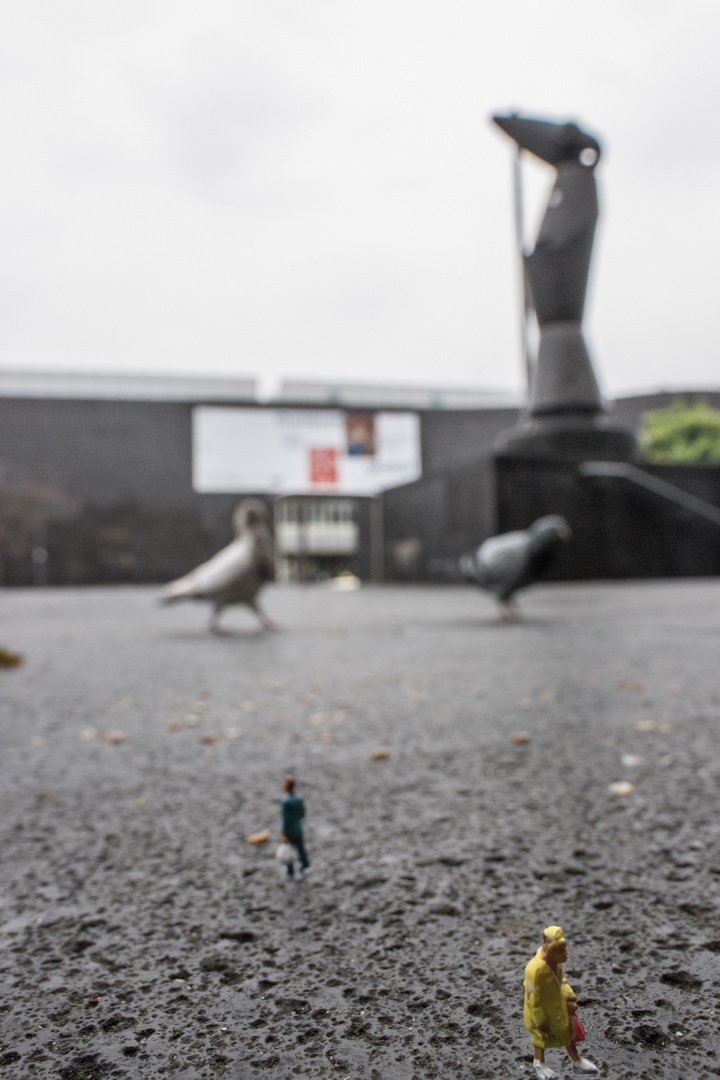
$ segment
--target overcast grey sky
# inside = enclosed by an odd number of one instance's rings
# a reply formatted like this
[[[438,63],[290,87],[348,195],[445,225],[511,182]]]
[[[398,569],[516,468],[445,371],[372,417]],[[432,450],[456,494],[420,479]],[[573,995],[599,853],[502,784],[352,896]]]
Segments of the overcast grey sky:
[[[465,385],[514,390],[521,386],[511,190],[512,143],[487,121],[494,110],[578,120],[602,141],[605,153],[597,171],[602,210],[586,317],[586,336],[605,393],[662,386],[719,386],[716,306],[720,233],[719,44],[720,4],[715,0],[606,0],[602,5],[573,0],[62,0],[11,0],[4,13],[0,49],[0,176],[0,364],[1,368],[256,375]],[[554,173],[539,164],[526,170],[529,207],[535,216]]]

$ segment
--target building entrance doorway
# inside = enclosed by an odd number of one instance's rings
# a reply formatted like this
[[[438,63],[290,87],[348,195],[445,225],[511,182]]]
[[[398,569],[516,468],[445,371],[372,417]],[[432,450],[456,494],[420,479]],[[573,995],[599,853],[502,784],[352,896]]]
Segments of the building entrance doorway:
[[[315,581],[329,579],[342,572],[356,573],[360,540],[356,500],[326,496],[286,496],[275,501],[275,537],[278,563],[277,576],[279,581]]]

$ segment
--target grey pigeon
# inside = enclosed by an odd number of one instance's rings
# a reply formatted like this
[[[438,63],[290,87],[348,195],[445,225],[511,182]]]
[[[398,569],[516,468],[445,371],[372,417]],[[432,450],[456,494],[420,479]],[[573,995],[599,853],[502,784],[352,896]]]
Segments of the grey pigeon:
[[[210,601],[213,605],[209,628],[214,633],[221,633],[220,616],[224,607],[235,604],[246,604],[257,614],[264,630],[276,630],[280,628],[262,610],[258,601],[258,595],[263,585],[274,578],[274,546],[269,526],[269,518],[267,506],[260,499],[246,498],[238,504],[233,514],[234,540],[210,559],[183,577],[166,585],[161,598],[162,603],[168,604],[186,600]]]
[[[514,601],[514,594],[538,579],[551,563],[560,546],[571,539],[572,533],[565,519],[558,515],[549,515],[537,519],[526,531],[514,531],[490,538],[473,551],[462,556],[459,561],[459,568],[463,577],[495,595],[500,605],[501,616],[505,621],[519,617]]]

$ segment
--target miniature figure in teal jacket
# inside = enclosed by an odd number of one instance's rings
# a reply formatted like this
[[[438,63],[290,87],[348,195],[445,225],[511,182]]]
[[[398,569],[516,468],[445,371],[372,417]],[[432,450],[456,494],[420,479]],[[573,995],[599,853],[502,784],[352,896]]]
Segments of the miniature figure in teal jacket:
[[[300,862],[299,878],[303,876],[310,864],[305,849],[301,822],[305,814],[304,802],[302,796],[295,794],[296,779],[289,774],[284,780],[283,789],[285,793],[281,803],[282,817],[282,826],[284,839],[296,849]],[[290,878],[294,877],[294,864],[290,863],[287,867],[287,874]]]
[[[558,1074],[545,1063],[545,1048],[565,1047],[573,1063],[573,1075],[595,1075],[598,1071],[596,1066],[577,1052],[576,1042],[585,1038],[583,1028],[576,1016],[577,998],[564,976],[564,964],[567,959],[567,946],[561,927],[551,926],[544,930],[542,944],[535,956],[526,966],[524,984],[525,990],[524,1013],[525,1026],[530,1032],[534,1050],[534,1069],[540,1080],[559,1080]]]

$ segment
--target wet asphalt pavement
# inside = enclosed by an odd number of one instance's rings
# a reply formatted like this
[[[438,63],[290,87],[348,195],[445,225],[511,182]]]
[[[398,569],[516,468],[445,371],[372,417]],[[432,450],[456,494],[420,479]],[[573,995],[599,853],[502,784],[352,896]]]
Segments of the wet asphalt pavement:
[[[522,974],[547,924],[560,923],[570,943],[566,974],[577,993],[588,1038],[584,1050],[607,1077],[703,1080],[720,1075],[720,819],[719,810],[720,581],[543,586],[523,596],[524,623],[500,627],[488,599],[466,588],[367,588],[343,595],[325,587],[268,589],[265,606],[286,628],[278,635],[258,633],[249,613],[228,612],[228,637],[210,637],[204,607],[157,608],[153,589],[4,591],[0,596],[0,643],[26,654],[23,667],[0,671],[2,773],[0,939],[3,952],[0,1078],[169,1078],[173,1080],[323,1078],[398,1080],[533,1076],[530,1042],[522,1021]],[[309,880],[287,886],[275,860],[282,775],[295,770],[307,804],[306,841],[313,866]],[[547,1061],[569,1076],[565,1052],[549,1051]],[[267,827],[271,842],[249,846],[244,838]],[[611,794],[611,783],[631,782],[631,794]]]

